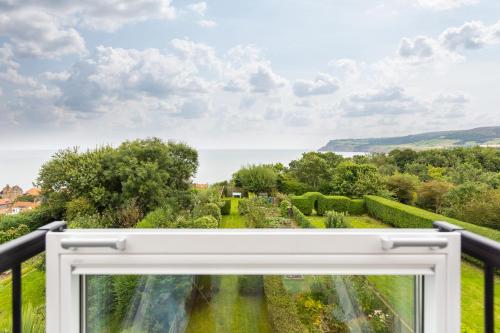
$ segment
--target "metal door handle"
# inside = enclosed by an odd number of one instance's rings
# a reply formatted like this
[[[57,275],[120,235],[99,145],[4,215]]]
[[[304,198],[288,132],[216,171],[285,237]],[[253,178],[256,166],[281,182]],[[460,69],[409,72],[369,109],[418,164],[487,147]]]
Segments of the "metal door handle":
[[[61,247],[65,249],[88,248],[101,248],[103,247],[108,248],[112,248],[118,250],[125,250],[126,240],[125,238],[113,238],[91,239],[82,239],[68,238],[61,240]]]
[[[382,239],[382,249],[387,250],[392,249],[400,247],[434,247],[443,248],[447,247],[448,243],[448,239],[441,237],[437,237],[435,238],[385,238]]]

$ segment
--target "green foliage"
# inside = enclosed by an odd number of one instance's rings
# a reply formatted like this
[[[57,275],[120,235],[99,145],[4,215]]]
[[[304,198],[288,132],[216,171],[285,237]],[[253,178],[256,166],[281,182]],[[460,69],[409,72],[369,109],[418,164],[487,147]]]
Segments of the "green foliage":
[[[369,214],[394,227],[403,228],[432,228],[433,221],[446,221],[462,227],[467,230],[500,242],[500,231],[499,231],[465,222],[434,213],[415,207],[410,206],[388,199],[375,196],[365,196],[366,207]]]
[[[45,333],[45,322],[44,309],[36,308],[30,303],[27,304],[22,307],[22,333]]]
[[[224,202],[221,208],[221,214],[224,215],[230,215],[231,211],[231,199],[227,198],[229,199],[224,199],[223,202]]]
[[[301,195],[307,192],[312,190],[312,188],[308,185],[297,180],[292,178],[286,178],[282,179],[278,179],[278,190],[283,193],[299,195]]]
[[[175,218],[176,217],[171,207],[169,206],[163,206],[165,207],[158,208],[151,212],[146,215],[136,226],[138,228],[171,228],[176,227]]]
[[[487,192],[477,195],[463,207],[463,218],[468,222],[498,230],[500,230],[500,190],[488,190]]]
[[[308,333],[308,331],[301,322],[294,303],[291,297],[287,292],[283,284],[282,277],[280,276],[264,276],[264,291],[268,308],[268,311],[273,328],[275,333]]]
[[[301,211],[304,215],[311,215],[314,208],[319,216],[330,210],[333,210],[341,212],[347,212],[354,215],[361,215],[365,213],[364,199],[353,199],[343,196],[327,196],[317,192],[309,192],[301,196],[293,196],[291,199],[291,203]]]
[[[193,211],[193,215],[196,219],[197,218],[205,216],[210,216],[214,217],[219,223],[221,219],[221,210],[217,204],[213,203],[206,203],[196,206]]]
[[[12,227],[8,229],[0,231],[0,244],[11,240],[19,237],[30,232],[29,228],[25,225],[24,224],[20,224],[15,227]]]
[[[328,228],[346,228],[346,220],[345,222],[346,213],[343,212],[329,211],[325,213],[325,227]]]
[[[96,215],[97,211],[92,203],[86,198],[76,198],[70,201],[66,204],[66,208],[65,217],[67,221],[71,221],[79,216],[83,216],[88,215],[86,216]]]
[[[336,194],[359,198],[369,194],[378,194],[385,190],[385,185],[382,177],[378,172],[377,168],[370,164],[356,164],[352,162],[342,162],[335,168],[332,183],[332,191]]]
[[[17,202],[35,202],[36,198],[35,196],[27,194],[24,194],[19,196],[14,200]]]
[[[165,143],[159,139],[152,139],[129,141],[123,143],[117,148],[107,147],[81,152],[76,149],[68,149],[56,153],[52,159],[42,166],[37,182],[47,200],[50,205],[55,201],[69,201],[76,198],[87,198],[99,212],[120,207],[133,200],[142,212],[148,212],[162,205],[169,200],[183,202],[186,193],[189,189],[189,181],[195,172],[198,165],[197,152],[186,145],[172,142]]]
[[[107,215],[94,214],[96,215],[80,215],[76,217],[68,223],[68,227],[74,229],[95,229],[108,228],[112,228],[114,223],[113,219]]]
[[[13,228],[16,228],[20,225],[24,225],[28,227],[30,231],[32,231],[48,223],[61,218],[64,210],[64,206],[55,205],[51,206],[43,205],[34,209],[22,212],[18,214],[12,215],[6,215],[0,216],[0,230],[5,230]]]
[[[249,295],[261,295],[263,292],[263,277],[259,275],[239,275],[238,278],[238,286],[239,294],[248,296]]]
[[[234,174],[233,175],[233,181],[235,185],[241,187],[247,191],[256,193],[263,192],[270,192],[276,188],[278,175],[274,168],[270,166],[262,165],[248,165],[250,166],[243,167]]]
[[[245,215],[249,212],[250,206],[250,199],[240,199],[238,202],[238,211],[240,215]]]
[[[321,190],[327,190],[332,179],[332,171],[344,158],[331,152],[322,153],[318,152],[308,152],[303,154],[300,159],[290,162],[289,167],[289,174],[300,183],[307,185],[311,189],[316,191]]]
[[[280,215],[283,217],[288,217],[289,215],[289,210],[291,207],[291,203],[290,201],[285,199],[280,202]]]
[[[451,189],[445,194],[443,203],[441,211],[444,215],[459,219],[465,219],[463,214],[465,206],[476,198],[485,194],[488,190],[488,186],[484,183],[472,182],[466,182],[455,187]]]
[[[301,210],[294,206],[292,206],[292,208],[293,218],[298,225],[303,228],[312,228],[312,226],[310,221],[301,211]]]
[[[291,204],[295,207],[299,209],[303,214],[307,215],[311,215],[314,207],[314,201],[312,201],[309,197],[301,196],[294,196],[292,197],[291,198]]]
[[[424,182],[418,187],[417,194],[417,203],[420,207],[431,210],[437,212],[441,210],[445,196],[453,187],[453,184],[443,181],[436,181],[432,181]]]
[[[413,175],[407,174],[402,174],[398,173],[387,178],[387,186],[388,190],[392,192],[397,200],[403,203],[407,204],[411,204],[414,199],[416,190],[419,183],[418,177]]]
[[[215,217],[208,215],[210,216],[205,216],[199,217],[194,220],[190,221],[188,225],[185,226],[188,228],[196,228],[203,229],[214,228],[218,228],[219,222]]]

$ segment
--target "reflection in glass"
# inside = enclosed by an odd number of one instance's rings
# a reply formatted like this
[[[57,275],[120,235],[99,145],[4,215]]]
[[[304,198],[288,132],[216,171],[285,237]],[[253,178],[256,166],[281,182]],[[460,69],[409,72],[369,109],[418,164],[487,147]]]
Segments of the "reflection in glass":
[[[213,332],[228,333],[306,332],[315,333],[372,332],[376,333],[391,332],[403,333],[414,332],[414,276],[304,276],[300,275],[270,276],[244,275],[207,276],[155,275],[146,276],[132,275],[115,276],[89,275],[85,277],[84,315],[86,332],[128,332],[209,333]]]

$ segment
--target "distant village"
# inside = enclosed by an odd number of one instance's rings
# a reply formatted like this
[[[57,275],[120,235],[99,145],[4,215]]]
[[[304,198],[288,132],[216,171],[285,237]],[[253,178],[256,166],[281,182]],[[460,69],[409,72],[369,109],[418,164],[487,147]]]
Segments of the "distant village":
[[[39,206],[41,201],[41,193],[40,189],[36,188],[32,188],[24,192],[22,188],[16,185],[11,187],[10,185],[6,185],[0,192],[0,215],[12,215],[20,213],[20,212],[33,209]]]

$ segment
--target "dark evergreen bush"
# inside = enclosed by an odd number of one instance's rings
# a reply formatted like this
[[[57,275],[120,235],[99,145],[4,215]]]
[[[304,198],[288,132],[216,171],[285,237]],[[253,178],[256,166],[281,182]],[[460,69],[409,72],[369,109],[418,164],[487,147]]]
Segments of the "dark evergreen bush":
[[[220,210],[222,215],[230,215],[231,211],[231,199],[224,199],[224,202]]]

